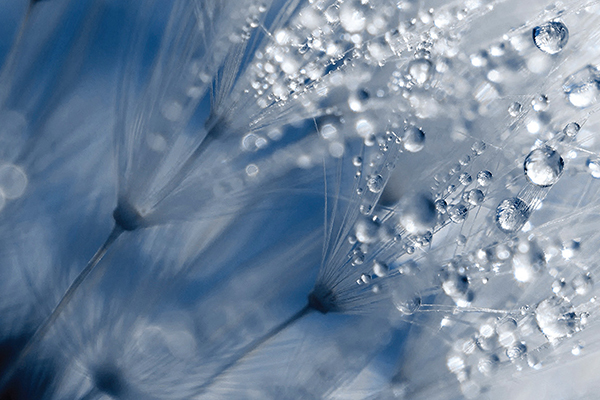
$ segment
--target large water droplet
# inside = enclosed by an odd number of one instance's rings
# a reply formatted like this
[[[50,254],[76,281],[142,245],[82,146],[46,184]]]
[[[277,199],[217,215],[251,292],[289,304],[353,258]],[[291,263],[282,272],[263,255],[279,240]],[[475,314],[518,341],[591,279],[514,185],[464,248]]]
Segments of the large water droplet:
[[[541,187],[551,186],[557,182],[563,170],[564,162],[561,156],[553,149],[547,146],[543,146],[530,152],[525,159],[524,164],[524,172],[528,179],[534,184]]]
[[[414,195],[408,196],[402,199],[399,210],[400,217],[399,220],[400,224],[410,233],[424,233],[432,229],[435,224],[437,217],[437,213],[435,203],[429,194],[420,193]]]
[[[547,336],[550,341],[554,341],[574,333],[577,328],[577,317],[575,313],[560,300],[556,298],[550,298],[541,302],[537,307],[535,313],[536,321],[541,331]]]
[[[597,102],[600,95],[600,72],[596,66],[588,65],[566,78],[563,84],[563,90],[571,104],[576,107],[585,108]]]
[[[527,221],[529,217],[529,211],[526,203],[517,197],[506,199],[500,202],[496,210],[495,220],[499,229],[507,233],[515,232],[521,229]]]
[[[409,126],[404,132],[402,136],[402,142],[405,149],[410,152],[415,153],[420,151],[424,148],[425,140],[425,135],[423,131],[415,126]]]
[[[549,54],[555,54],[561,51],[567,43],[569,38],[569,33],[565,24],[559,21],[552,21],[545,24],[538,26],[533,29],[533,40],[536,46],[542,51]]]

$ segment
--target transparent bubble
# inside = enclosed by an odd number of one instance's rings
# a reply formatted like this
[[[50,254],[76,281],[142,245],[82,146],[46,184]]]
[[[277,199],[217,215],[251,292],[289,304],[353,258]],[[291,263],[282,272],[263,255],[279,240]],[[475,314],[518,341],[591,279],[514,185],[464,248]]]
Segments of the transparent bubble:
[[[421,151],[424,147],[425,141],[425,136],[424,132],[420,129],[414,126],[409,126],[404,132],[402,136],[402,140],[404,148],[408,151],[414,153]]]
[[[5,164],[0,167],[0,189],[6,199],[15,199],[22,196],[28,184],[28,180],[24,171],[18,166],[11,164]]]
[[[433,67],[431,61],[422,58],[420,59],[416,59],[410,62],[408,66],[408,74],[412,82],[419,86],[422,86],[430,80]]]
[[[489,186],[491,182],[493,177],[491,172],[486,170],[482,171],[480,171],[477,176],[477,181],[480,186],[485,187]]]
[[[529,217],[528,205],[520,199],[515,197],[516,198],[511,198],[501,201],[497,207],[495,217],[495,221],[499,229],[507,233],[515,232],[521,229],[527,221]]]
[[[437,217],[436,207],[430,194],[420,193],[418,194],[410,195],[403,198],[400,203],[399,212],[400,215],[399,220],[400,224],[410,233],[424,233],[430,230],[434,227]]]
[[[586,108],[596,103],[600,95],[600,72],[596,66],[588,65],[566,78],[563,84],[563,90],[571,104],[576,107],[581,108]]]
[[[565,24],[559,21],[552,21],[537,27],[532,30],[534,44],[542,51],[548,54],[555,54],[561,51],[567,43],[569,38],[569,33]]]
[[[367,186],[371,192],[375,193],[379,193],[383,190],[385,181],[381,175],[376,175],[370,177],[367,182]]]
[[[524,164],[524,171],[529,181],[538,186],[543,187],[551,186],[557,182],[563,170],[564,162],[561,156],[553,149],[547,146],[543,146],[530,152],[525,159]]]

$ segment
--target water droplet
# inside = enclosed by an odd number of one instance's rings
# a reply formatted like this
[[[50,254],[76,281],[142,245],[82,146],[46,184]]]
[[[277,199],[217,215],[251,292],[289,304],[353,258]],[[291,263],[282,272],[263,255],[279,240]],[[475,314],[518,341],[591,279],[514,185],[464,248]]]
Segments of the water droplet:
[[[11,164],[5,164],[0,167],[0,191],[3,193],[3,197],[7,199],[15,199],[22,196],[28,184],[28,180],[24,171],[18,166]]]
[[[589,65],[566,78],[563,84],[563,90],[572,105],[579,108],[585,108],[597,102],[600,92],[600,71],[595,66]]]
[[[430,195],[423,193],[410,195],[402,199],[399,206],[399,223],[410,233],[424,233],[432,229],[435,224],[437,217],[436,207]]]
[[[381,262],[375,261],[373,263],[373,271],[376,276],[380,277],[384,277],[388,274],[389,268],[387,264]]]
[[[486,148],[486,144],[482,141],[477,141],[479,142],[475,142],[472,146],[471,149],[474,155],[478,156],[482,154],[485,150]]]
[[[466,172],[463,172],[459,177],[459,181],[462,185],[466,186],[470,184],[472,182],[472,178],[470,174]]]
[[[383,190],[385,181],[381,175],[376,175],[370,177],[367,182],[367,186],[371,192],[375,193],[379,193]]]
[[[549,107],[549,100],[547,96],[542,94],[532,100],[532,107],[534,111],[539,112],[546,111]]]
[[[366,274],[362,274],[360,278],[360,281],[361,279],[362,283],[367,284],[371,282],[371,278],[370,276]]]
[[[588,294],[591,290],[593,286],[593,281],[589,273],[587,274],[580,274],[576,276],[573,280],[571,284],[573,288],[577,294],[582,296]]]
[[[527,352],[527,348],[525,344],[521,342],[518,343],[510,347],[506,350],[506,354],[508,358],[512,361],[515,361],[523,357]]]
[[[491,376],[497,369],[500,361],[497,355],[491,355],[489,356],[480,358],[478,364],[478,368],[479,372],[486,376]]]
[[[592,159],[588,158],[586,161],[586,165],[589,171],[593,178],[600,179],[600,159]]]
[[[522,111],[522,106],[521,104],[517,102],[513,102],[509,107],[508,110],[509,115],[513,117],[517,117]]]
[[[447,204],[445,200],[441,199],[435,201],[435,207],[438,213],[442,214],[442,215],[446,213],[447,211]]]
[[[561,156],[553,149],[547,146],[543,146],[530,152],[525,159],[524,164],[524,171],[529,181],[538,186],[543,187],[551,186],[557,182],[563,170],[564,162]]]
[[[479,205],[483,202],[485,197],[482,191],[478,189],[473,189],[468,192],[467,191],[467,196],[466,200],[469,204],[474,205],[474,206]]]
[[[493,177],[491,172],[486,170],[482,171],[480,171],[477,176],[477,180],[479,185],[483,187],[485,187],[489,186],[491,182]]]
[[[358,241],[362,243],[369,244],[374,243],[377,239],[379,225],[370,218],[362,218],[356,223],[355,228],[355,236]]]
[[[421,305],[421,298],[417,295],[406,296],[407,294],[400,290],[394,290],[392,293],[392,301],[394,305],[399,312],[404,315],[411,315],[415,313],[419,309]]]
[[[529,217],[529,213],[528,206],[520,198],[512,198],[506,199],[500,202],[496,210],[495,221],[500,230],[507,233],[515,232],[521,229],[527,221]]]
[[[577,135],[580,129],[580,125],[578,123],[574,122],[570,122],[564,127],[563,132],[567,137],[573,138]]]
[[[468,277],[464,275],[451,270],[446,269],[443,270],[441,275],[442,283],[442,288],[446,295],[447,295],[456,301],[466,298],[468,293],[469,283]]]
[[[565,24],[559,21],[552,21],[536,27],[532,30],[534,44],[542,51],[549,54],[555,54],[561,51],[567,43],[569,38],[569,33]]]
[[[463,222],[466,218],[468,213],[468,211],[467,207],[463,204],[458,204],[452,207],[451,207],[449,211],[448,212],[449,215],[451,220],[455,223],[459,223]]]
[[[523,283],[532,282],[544,268],[546,264],[545,253],[533,242],[524,242],[519,246],[519,250],[513,255],[512,262],[513,273],[516,280]]]
[[[358,167],[362,165],[362,158],[359,156],[355,156],[352,161],[354,166]]]
[[[550,341],[554,341],[561,338],[571,335],[577,330],[577,317],[570,307],[566,305],[558,298],[552,297],[541,302],[537,307],[535,311],[535,317],[539,328]]]
[[[414,153],[421,151],[424,147],[425,141],[425,135],[423,131],[415,126],[409,126],[404,132],[402,136],[402,140],[404,148],[408,151]]]
[[[419,86],[424,85],[430,78],[433,67],[431,61],[422,58],[420,59],[416,59],[410,62],[408,66],[408,74],[412,82]]]

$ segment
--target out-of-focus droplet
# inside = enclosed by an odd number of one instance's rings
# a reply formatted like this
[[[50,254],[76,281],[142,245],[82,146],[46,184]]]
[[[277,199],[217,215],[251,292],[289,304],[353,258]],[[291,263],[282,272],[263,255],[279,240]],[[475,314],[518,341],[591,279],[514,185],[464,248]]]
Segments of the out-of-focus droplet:
[[[526,203],[517,197],[506,199],[500,202],[496,210],[495,221],[499,229],[507,233],[515,232],[521,229],[527,221],[529,217],[529,211]]]
[[[561,51],[567,43],[569,38],[569,33],[565,24],[560,21],[552,21],[536,27],[532,30],[534,44],[542,51],[548,54],[555,54]]]
[[[419,86],[421,86],[428,82],[430,79],[433,67],[431,61],[422,58],[411,61],[408,66],[408,74],[412,82]]]
[[[6,199],[15,199],[22,196],[27,186],[28,180],[24,171],[18,166],[11,164],[5,164],[0,167],[0,189]]]
[[[468,192],[467,193],[466,199],[468,203],[475,206],[479,205],[483,202],[485,197],[482,191],[478,189],[473,189]]]
[[[401,200],[399,210],[400,215],[399,220],[400,224],[410,233],[424,233],[432,229],[435,224],[437,216],[436,206],[429,194],[419,193],[420,194],[411,195],[406,197]]]
[[[588,158],[586,161],[586,165],[589,171],[593,178],[600,179],[600,159],[596,158],[597,159],[592,159]]]
[[[563,84],[563,90],[571,104],[576,107],[581,108],[585,108],[595,104],[600,96],[600,72],[596,66],[588,65],[566,78]]]
[[[561,156],[553,149],[547,146],[543,146],[530,152],[525,159],[524,164],[524,171],[529,181],[538,186],[543,187],[551,186],[557,182],[563,170],[564,162]]]

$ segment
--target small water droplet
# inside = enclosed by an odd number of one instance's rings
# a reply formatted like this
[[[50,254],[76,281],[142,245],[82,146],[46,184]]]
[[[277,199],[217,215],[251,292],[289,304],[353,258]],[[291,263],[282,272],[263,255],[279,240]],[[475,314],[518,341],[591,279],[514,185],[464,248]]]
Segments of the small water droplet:
[[[485,187],[489,186],[491,182],[493,177],[491,172],[486,170],[482,170],[484,171],[480,171],[477,175],[477,180],[479,185],[483,187]]]
[[[459,180],[461,184],[465,186],[469,185],[472,181],[472,178],[470,174],[466,172],[464,172],[459,176]]]
[[[511,233],[520,230],[527,221],[529,217],[529,211],[526,203],[517,197],[506,199],[500,202],[496,210],[495,221],[500,230],[507,233]]]
[[[375,193],[379,193],[383,190],[385,182],[384,181],[383,177],[380,175],[376,175],[370,177],[367,182],[367,186],[371,192]]]
[[[580,129],[580,125],[578,123],[574,122],[570,122],[564,127],[563,132],[567,137],[573,138],[577,135]]]
[[[553,149],[547,146],[543,146],[530,152],[525,159],[524,164],[524,171],[529,181],[538,186],[543,187],[551,186],[557,182],[563,170],[564,162],[561,156]]]
[[[522,106],[521,104],[517,102],[513,102],[508,108],[508,112],[510,116],[515,117],[517,117],[522,111]]]
[[[433,67],[431,61],[423,58],[419,58],[421,59],[416,59],[410,62],[408,66],[408,74],[412,82],[419,86],[424,85],[430,78]]]
[[[535,311],[535,317],[539,328],[550,341],[554,341],[572,334],[577,330],[577,317],[570,307],[563,303],[563,301],[555,297],[552,297],[541,302],[537,307]]]
[[[475,206],[479,205],[483,202],[485,197],[482,191],[478,189],[473,189],[468,192],[467,191],[467,196],[466,201],[470,204]]]
[[[586,161],[586,165],[589,171],[593,178],[600,179],[600,159],[596,158],[597,159],[592,159],[588,158]]]
[[[455,223],[459,223],[463,222],[466,218],[468,213],[468,211],[467,207],[463,204],[458,204],[452,207],[451,207],[449,211],[448,212],[449,215],[451,220]]]
[[[560,21],[552,21],[536,27],[532,30],[534,44],[542,51],[548,54],[555,54],[561,51],[567,43],[569,38],[569,33],[565,24]]]
[[[549,107],[549,100],[547,96],[543,94],[542,94],[532,100],[532,107],[534,111],[539,112],[546,111]]]

